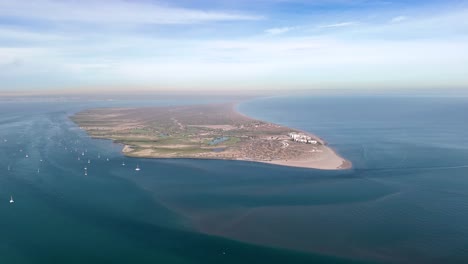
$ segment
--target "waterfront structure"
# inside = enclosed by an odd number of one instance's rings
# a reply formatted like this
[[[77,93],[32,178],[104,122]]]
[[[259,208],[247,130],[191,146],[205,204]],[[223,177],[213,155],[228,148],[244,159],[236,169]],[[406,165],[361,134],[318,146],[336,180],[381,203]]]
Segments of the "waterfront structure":
[[[311,144],[317,144],[318,142],[318,141],[309,136],[306,135],[301,133],[290,132],[288,135],[293,141],[302,143]]]

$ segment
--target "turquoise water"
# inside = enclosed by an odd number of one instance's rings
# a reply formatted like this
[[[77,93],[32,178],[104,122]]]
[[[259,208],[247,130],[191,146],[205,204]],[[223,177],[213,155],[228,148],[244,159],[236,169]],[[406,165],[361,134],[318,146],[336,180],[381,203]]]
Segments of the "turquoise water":
[[[91,139],[68,120],[68,116],[78,110],[96,106],[128,106],[138,102],[26,103],[0,102],[0,202],[0,251],[0,263],[331,263],[359,261],[410,263],[468,262],[468,127],[465,116],[468,111],[468,98],[302,97],[285,97],[253,100],[240,105],[240,111],[257,118],[309,131],[322,136],[342,155],[353,162],[354,169],[346,171],[320,171],[235,161],[130,159],[119,154],[122,147],[109,141]],[[150,101],[146,105],[194,103],[190,101],[184,102]],[[8,203],[11,194],[16,203]],[[136,163],[142,169],[135,172]],[[89,175],[84,175],[85,165]]]

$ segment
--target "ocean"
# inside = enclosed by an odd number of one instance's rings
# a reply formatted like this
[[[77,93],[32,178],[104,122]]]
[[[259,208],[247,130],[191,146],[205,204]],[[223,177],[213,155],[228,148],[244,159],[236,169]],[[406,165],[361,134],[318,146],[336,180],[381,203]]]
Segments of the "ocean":
[[[0,102],[0,263],[353,263],[357,262],[424,263],[468,263],[468,123],[468,97],[362,96],[321,96],[257,98],[243,102],[238,107],[239,111],[252,117],[308,131],[322,137],[341,155],[353,163],[352,170],[328,171],[284,167],[251,162],[179,159],[156,160],[127,158],[120,153],[121,146],[108,140],[91,139],[67,118],[77,111],[93,107],[206,103],[211,101],[175,100],[61,102]],[[134,171],[137,163],[142,171]],[[11,195],[15,203],[9,203]]]

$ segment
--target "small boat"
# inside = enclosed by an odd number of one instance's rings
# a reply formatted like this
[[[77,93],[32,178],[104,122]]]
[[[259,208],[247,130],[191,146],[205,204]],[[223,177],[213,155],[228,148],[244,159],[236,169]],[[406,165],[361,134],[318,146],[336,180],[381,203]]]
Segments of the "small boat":
[[[106,161],[109,161],[109,158],[107,158]]]
[[[87,167],[84,167],[84,170],[87,170]]]
[[[140,171],[140,169],[138,165],[137,166],[135,169],[136,171]]]
[[[122,162],[122,166],[125,166],[125,164],[126,163]]]
[[[8,169],[9,172],[11,169],[10,165],[9,164],[7,169]]]
[[[11,195],[10,199],[10,203],[14,203],[13,197]]]
[[[26,154],[25,157],[28,158],[29,158],[29,155]]]
[[[88,158],[88,164],[92,163],[91,162]]]
[[[84,156],[85,154],[83,151],[81,155]]]
[[[87,176],[88,175],[86,169],[84,175]]]

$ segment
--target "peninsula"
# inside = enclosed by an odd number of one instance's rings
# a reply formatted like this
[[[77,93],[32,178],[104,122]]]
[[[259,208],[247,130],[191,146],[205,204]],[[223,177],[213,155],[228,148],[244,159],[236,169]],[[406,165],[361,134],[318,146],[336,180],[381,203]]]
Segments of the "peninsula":
[[[338,155],[321,139],[314,135],[294,129],[250,118],[236,111],[234,103],[161,107],[124,108],[99,108],[81,111],[70,118],[89,134],[92,138],[111,139],[124,145],[123,152],[126,156],[150,158],[184,158],[241,160],[267,163],[287,166],[333,170],[351,168],[351,163]]]

